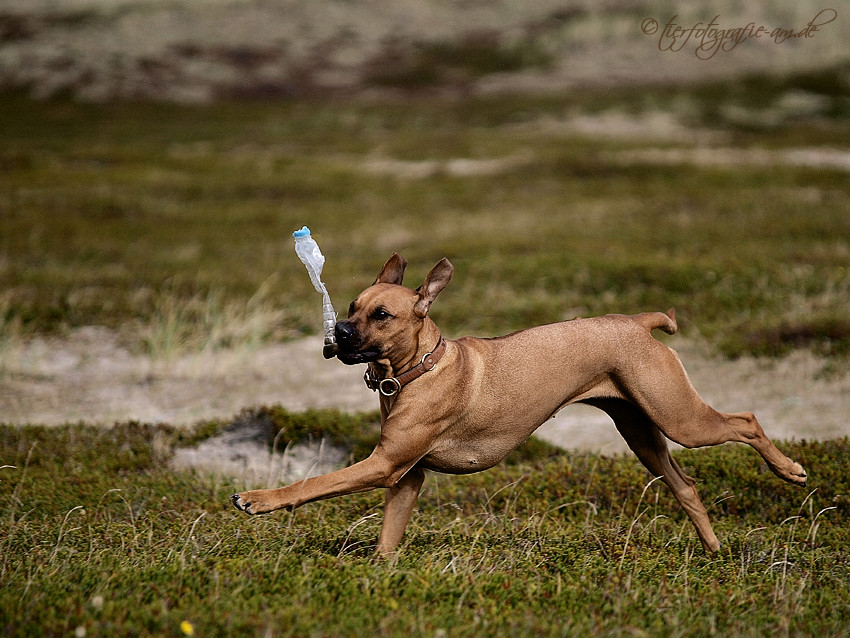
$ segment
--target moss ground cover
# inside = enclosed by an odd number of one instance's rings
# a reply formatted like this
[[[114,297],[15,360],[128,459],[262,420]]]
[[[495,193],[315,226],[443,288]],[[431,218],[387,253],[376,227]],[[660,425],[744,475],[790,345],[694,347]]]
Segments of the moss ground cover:
[[[231,508],[228,495],[240,486],[240,478],[173,472],[166,463],[173,450],[215,433],[224,424],[204,423],[189,431],[142,425],[0,428],[3,467],[0,471],[0,619],[5,635],[181,635],[180,623],[189,622],[196,635],[554,635],[642,633],[667,636],[738,635],[839,635],[850,629],[850,587],[846,460],[848,440],[780,445],[810,470],[810,488],[797,489],[778,482],[750,450],[733,446],[678,454],[679,462],[695,474],[724,548],[715,556],[705,556],[689,523],[663,485],[652,482],[634,458],[560,452],[537,441],[489,472],[463,477],[430,475],[397,560],[383,563],[372,556],[380,524],[381,493],[377,492],[312,504],[292,513],[250,518]],[[275,422],[305,433],[316,420],[350,446],[369,444],[360,422],[335,413],[292,414],[270,407]]]

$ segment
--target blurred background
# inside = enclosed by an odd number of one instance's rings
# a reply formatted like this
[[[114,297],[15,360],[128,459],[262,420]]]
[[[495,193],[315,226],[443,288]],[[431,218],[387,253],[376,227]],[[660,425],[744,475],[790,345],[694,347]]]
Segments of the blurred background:
[[[323,277],[339,312],[371,281],[392,250],[407,257],[412,287],[444,255],[456,266],[455,279],[432,310],[447,336],[494,335],[540,323],[609,312],[677,309],[682,333],[672,339],[706,398],[728,409],[756,409],[788,436],[838,436],[850,411],[850,304],[847,269],[850,258],[850,5],[812,2],[676,2],[466,1],[0,0],[0,418],[15,422],[108,421],[125,418],[182,423],[263,402],[371,410],[375,399],[359,385],[360,371],[320,360],[321,304],[292,248],[291,231],[308,224],[328,259]],[[766,28],[762,35],[702,57],[697,39],[664,40],[667,23],[689,27],[714,20],[720,29]]]
[[[578,88],[691,82],[713,78],[730,78],[748,72],[775,74],[829,67],[847,60],[848,48],[844,2],[834,6],[813,0],[779,4],[767,1],[662,2],[539,0],[535,2],[461,0],[329,0],[324,2],[247,0],[5,0],[0,4],[1,70],[5,87],[25,86],[35,97],[49,97],[64,93],[89,101],[143,98],[202,104],[225,97],[286,97],[369,92],[374,89],[435,87],[478,94],[525,91],[567,92]],[[695,53],[697,36],[676,55],[659,55],[658,43],[669,20],[686,28],[715,20],[719,29],[745,28],[749,24],[799,33],[812,21],[823,27],[801,39],[790,38],[779,45],[766,32],[733,55],[718,55],[707,65]],[[645,19],[654,19],[661,29],[650,36],[641,28]]]

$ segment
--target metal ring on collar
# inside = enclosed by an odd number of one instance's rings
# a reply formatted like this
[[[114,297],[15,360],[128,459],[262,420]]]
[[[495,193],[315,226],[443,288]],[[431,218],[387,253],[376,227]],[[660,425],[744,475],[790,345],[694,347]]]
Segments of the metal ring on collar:
[[[382,379],[378,384],[378,388],[382,396],[391,397],[397,394],[402,387],[400,382],[395,377]],[[385,384],[391,385],[388,389],[385,388]]]
[[[425,371],[430,371],[436,366],[436,362],[431,359],[433,352],[429,352],[424,355],[421,360],[421,364]]]

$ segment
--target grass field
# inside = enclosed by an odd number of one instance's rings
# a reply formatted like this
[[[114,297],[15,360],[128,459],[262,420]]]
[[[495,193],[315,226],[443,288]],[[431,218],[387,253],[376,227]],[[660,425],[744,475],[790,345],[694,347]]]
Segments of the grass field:
[[[812,348],[830,358],[829,374],[845,374],[850,350],[850,183],[845,165],[829,160],[850,134],[846,67],[782,80],[756,77],[726,84],[554,97],[443,98],[394,101],[256,102],[184,107],[145,103],[90,105],[61,100],[38,104],[18,95],[0,95],[0,386],[8,371],[2,356],[9,343],[91,325],[113,328],[135,349],[161,359],[183,351],[273,342],[319,331],[319,301],[292,249],[290,232],[307,223],[328,258],[324,278],[339,311],[368,282],[393,249],[406,255],[412,285],[444,254],[456,265],[455,281],[432,313],[447,335],[492,334],[580,315],[676,308],[683,333],[731,357]],[[796,490],[773,477],[751,450],[737,447],[678,453],[680,464],[695,475],[724,549],[707,557],[672,496],[632,459],[560,452],[536,440],[493,471],[466,477],[430,476],[398,559],[386,565],[371,557],[380,524],[380,493],[316,503],[293,513],[251,519],[230,508],[229,494],[245,487],[246,478],[173,471],[168,464],[174,449],[211,437],[227,420],[180,430],[165,425],[84,423],[57,428],[0,425],[0,626],[6,635],[356,635],[474,636],[485,635],[841,635],[850,631],[846,440],[779,444],[810,471],[810,488]],[[361,456],[374,439],[374,416],[310,413],[287,416],[287,437],[330,434]]]
[[[752,451],[738,446],[678,454],[679,463],[701,479],[699,487],[724,548],[715,556],[705,555],[688,521],[663,484],[652,482],[634,458],[560,452],[534,440],[490,472],[462,477],[430,475],[397,559],[385,564],[372,556],[380,523],[380,492],[311,504],[293,513],[250,518],[230,507],[228,498],[242,480],[171,471],[166,462],[174,448],[215,432],[221,424],[207,423],[190,432],[131,423],[105,428],[80,425],[52,429],[0,427],[0,445],[7,465],[0,470],[0,626],[6,635],[59,636],[182,635],[181,623],[188,622],[197,636],[246,635],[383,635],[392,636],[569,635],[746,636],[844,635],[850,626],[850,566],[846,460],[849,440],[784,445],[783,449],[810,469],[810,486],[804,490],[786,485],[770,474]],[[332,413],[289,414],[270,411],[295,431],[324,423],[325,432],[362,450],[375,439],[362,433],[363,420]]]
[[[685,331],[711,340],[729,354],[778,354],[803,345],[840,355],[850,348],[847,265],[850,252],[850,181],[841,166],[783,163],[783,152],[828,150],[848,135],[848,101],[842,69],[779,81],[756,78],[731,84],[551,98],[442,99],[394,102],[247,103],[193,108],[147,104],[83,105],[70,102],[37,103],[4,95],[0,138],[0,325],[6,334],[28,334],[93,324],[120,328],[153,353],[184,345],[227,345],[235,340],[285,338],[317,330],[317,305],[302,265],[292,256],[291,231],[308,223],[328,258],[324,278],[339,310],[344,308],[394,249],[408,257],[414,280],[443,255],[456,265],[454,292],[433,309],[448,334],[491,334],[572,316],[676,307]],[[682,149],[758,151],[769,159],[755,163],[658,163],[640,152]],[[589,120],[598,125],[585,134],[571,124]]]

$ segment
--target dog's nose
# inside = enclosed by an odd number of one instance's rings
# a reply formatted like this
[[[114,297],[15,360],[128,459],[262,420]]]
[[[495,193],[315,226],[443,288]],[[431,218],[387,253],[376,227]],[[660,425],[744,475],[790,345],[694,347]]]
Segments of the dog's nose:
[[[341,321],[336,323],[334,331],[336,339],[338,343],[347,343],[351,341],[355,334],[353,326],[347,321]]]

